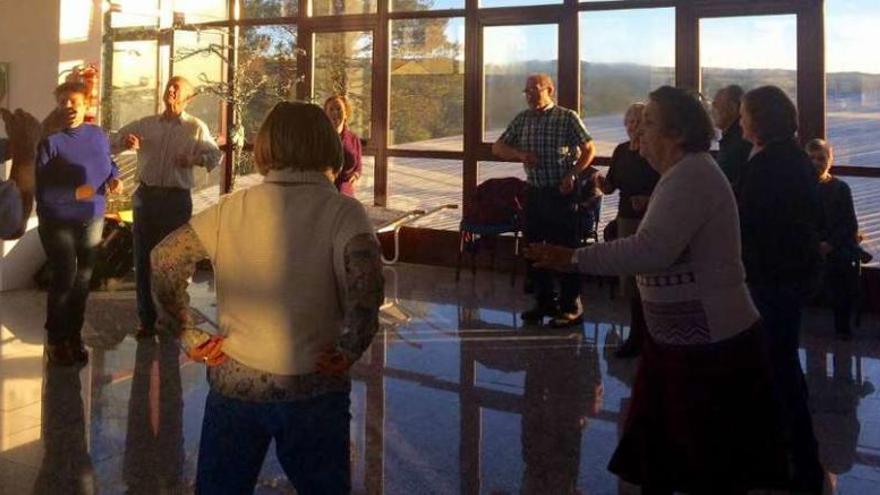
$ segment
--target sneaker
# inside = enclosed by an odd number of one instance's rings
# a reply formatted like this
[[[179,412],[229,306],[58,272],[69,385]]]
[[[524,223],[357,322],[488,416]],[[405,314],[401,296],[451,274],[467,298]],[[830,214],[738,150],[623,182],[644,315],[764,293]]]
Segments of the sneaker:
[[[563,328],[581,324],[583,321],[583,311],[577,310],[569,312],[563,311],[556,314],[550,322],[550,326],[553,328]]]
[[[552,306],[543,306],[539,305],[520,314],[523,321],[534,323],[541,322],[544,317],[551,317],[558,314],[558,309]]]

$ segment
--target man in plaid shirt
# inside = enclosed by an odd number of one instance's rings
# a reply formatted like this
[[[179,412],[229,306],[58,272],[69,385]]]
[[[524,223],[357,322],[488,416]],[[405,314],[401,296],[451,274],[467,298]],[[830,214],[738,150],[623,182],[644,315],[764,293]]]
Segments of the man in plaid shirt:
[[[492,148],[493,153],[502,159],[523,162],[529,186],[526,210],[526,236],[529,243],[544,242],[576,248],[582,245],[582,235],[575,191],[578,175],[589,166],[595,155],[595,148],[591,137],[576,112],[556,105],[553,100],[555,89],[552,79],[546,74],[536,74],[528,76],[524,92],[529,108],[516,116]],[[551,326],[560,327],[581,323],[583,311],[579,301],[580,284],[578,275],[533,269],[531,273],[537,305],[521,314],[524,321],[539,322],[545,317],[552,317]],[[557,301],[554,286],[555,279],[559,279],[560,293]]]

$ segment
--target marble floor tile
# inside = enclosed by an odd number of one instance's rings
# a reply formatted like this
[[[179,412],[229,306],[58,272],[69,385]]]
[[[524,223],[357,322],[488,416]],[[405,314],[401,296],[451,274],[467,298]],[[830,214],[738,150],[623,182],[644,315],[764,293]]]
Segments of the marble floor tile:
[[[481,272],[455,283],[452,269],[398,264],[386,270],[386,300],[381,331],[353,372],[351,439],[353,491],[358,494],[553,494],[558,490],[549,486],[571,485],[581,494],[638,494],[638,489],[618,480],[605,469],[616,444],[629,402],[637,362],[615,359],[612,353],[627,334],[627,302],[610,298],[609,287],[585,286],[586,323],[560,331],[522,324],[517,315],[531,303],[519,286],[512,288],[506,275]],[[32,291],[0,293],[0,495],[85,493],[122,494],[192,493],[207,385],[203,365],[184,360],[173,340],[136,340],[130,335],[137,324],[133,292],[96,292],[90,300],[83,335],[90,349],[90,363],[79,371],[45,365],[43,354],[44,294]],[[835,340],[828,311],[810,309],[805,320],[801,356],[811,393],[810,404],[825,466],[834,474],[837,494],[880,494],[880,332],[877,319],[867,315],[852,342]],[[209,331],[217,316],[211,279],[200,274],[191,287],[192,306]],[[294,494],[271,448],[255,491],[259,494]]]

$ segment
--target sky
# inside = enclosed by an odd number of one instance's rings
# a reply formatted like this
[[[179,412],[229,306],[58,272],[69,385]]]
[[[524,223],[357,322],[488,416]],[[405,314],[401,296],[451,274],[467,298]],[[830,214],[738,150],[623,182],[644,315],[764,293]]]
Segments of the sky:
[[[582,60],[599,63],[623,62],[672,66],[674,61],[674,12],[672,8],[614,10],[580,13],[580,51]],[[753,17],[705,19],[701,21],[701,64],[708,67],[796,69],[796,24],[794,15]],[[876,47],[880,46],[880,0],[826,0],[827,67],[829,72],[856,71],[880,74],[880,58]],[[556,58],[555,25],[486,28],[497,32],[492,36],[487,36],[484,50],[494,63]],[[532,0],[519,2],[514,0],[515,4],[535,4]]]

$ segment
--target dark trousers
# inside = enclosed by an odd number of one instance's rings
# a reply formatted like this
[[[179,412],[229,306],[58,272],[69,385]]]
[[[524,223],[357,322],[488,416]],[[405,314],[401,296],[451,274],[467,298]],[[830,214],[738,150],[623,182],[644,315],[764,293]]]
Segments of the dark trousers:
[[[750,286],[750,292],[763,320],[773,371],[774,390],[780,410],[791,457],[792,475],[791,488],[808,493],[821,493],[824,480],[824,473],[818,459],[818,446],[808,405],[809,394],[798,352],[802,310],[806,297],[805,290],[799,286],[793,285]]]
[[[576,195],[562,195],[556,187],[544,188],[530,187],[528,191],[526,210],[526,226],[525,233],[528,243],[538,243],[542,242],[574,248],[582,246],[582,227],[579,214],[576,209]],[[530,267],[530,273],[538,306],[547,307],[554,305],[555,295],[554,282],[558,280],[560,288],[559,301],[560,310],[571,311],[577,308],[577,301],[580,291],[580,276],[575,273],[562,273]]]
[[[40,218],[38,232],[48,260],[51,276],[47,302],[47,316],[45,326],[48,333],[48,344],[56,345],[71,341],[79,343],[90,283],[103,230],[103,217],[84,222],[72,222]]]
[[[141,184],[134,195],[133,202],[134,225],[133,234],[134,266],[136,274],[136,285],[138,312],[141,325],[147,328],[153,328],[157,318],[157,312],[151,294],[150,271],[150,254],[154,247],[172,232],[188,222],[192,214],[192,201],[190,191],[185,189],[152,187]]]
[[[827,299],[833,309],[835,333],[846,335],[851,333],[851,323],[853,308],[859,293],[860,262],[856,250],[840,249],[831,253],[825,263],[824,278],[824,288]]]
[[[271,440],[275,440],[277,457],[287,476],[299,494],[337,495],[350,493],[350,401],[348,393],[329,393],[308,400],[271,403],[247,402],[226,397],[212,390],[207,397],[198,460],[196,494],[217,495],[252,494]]]

